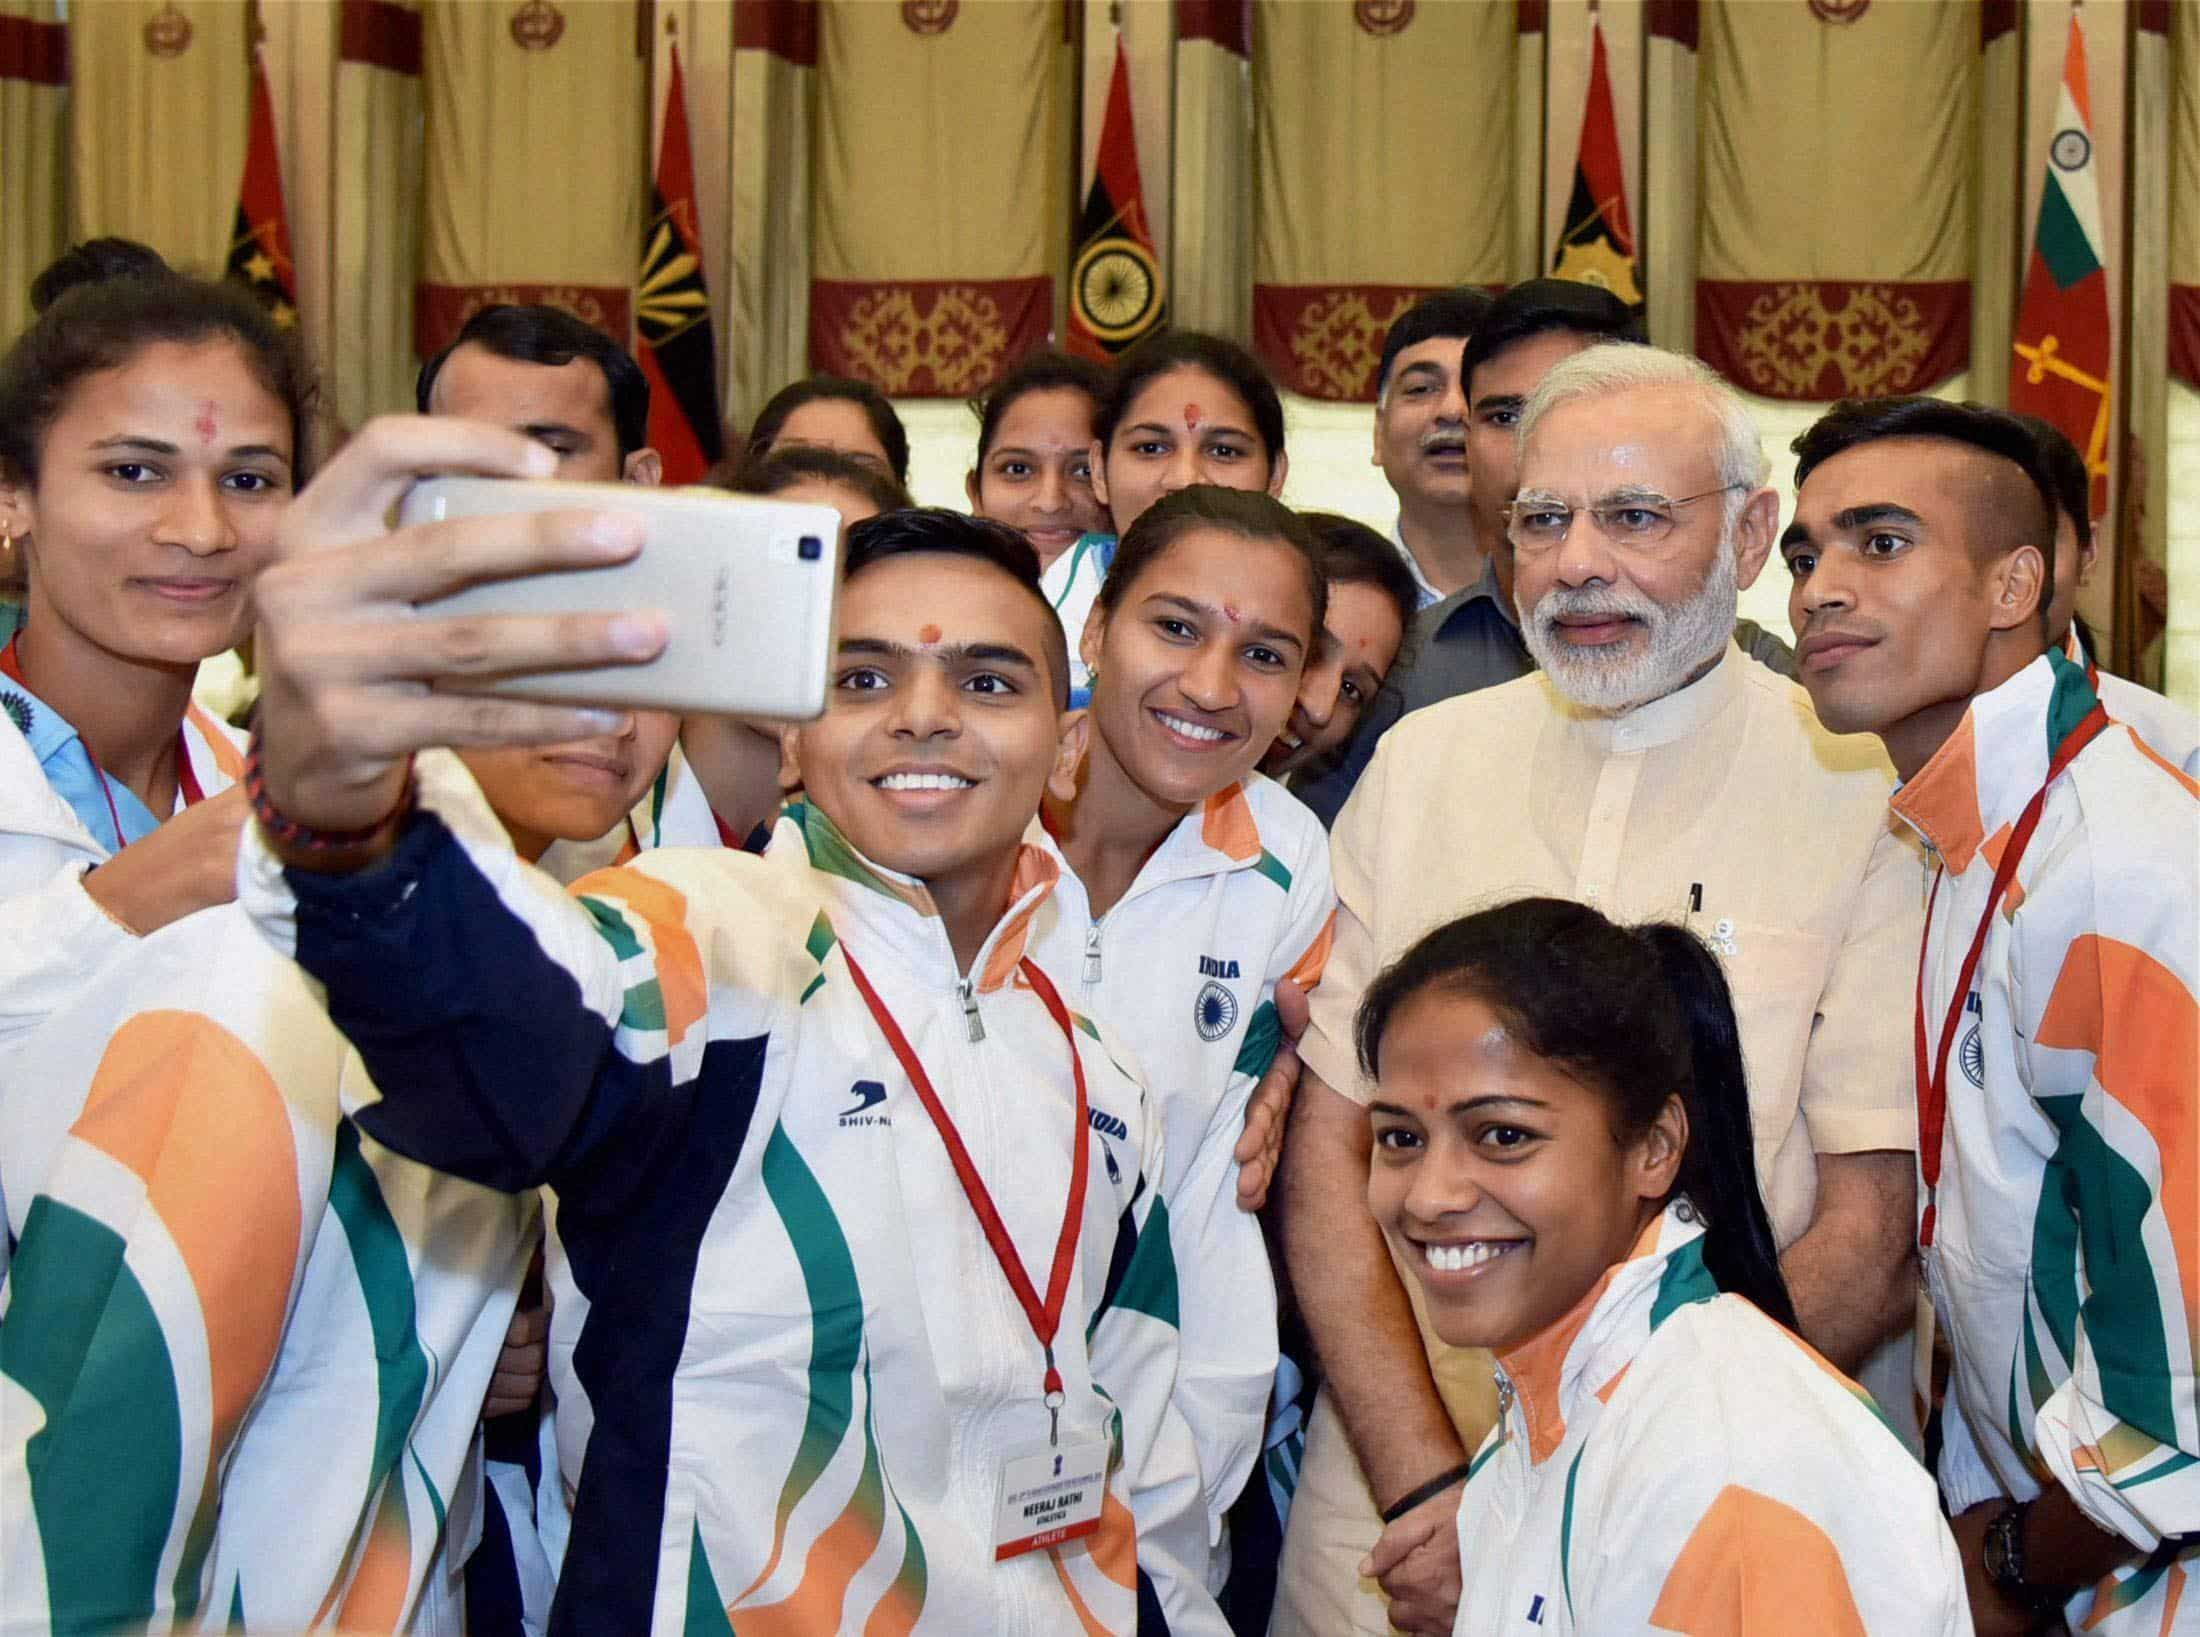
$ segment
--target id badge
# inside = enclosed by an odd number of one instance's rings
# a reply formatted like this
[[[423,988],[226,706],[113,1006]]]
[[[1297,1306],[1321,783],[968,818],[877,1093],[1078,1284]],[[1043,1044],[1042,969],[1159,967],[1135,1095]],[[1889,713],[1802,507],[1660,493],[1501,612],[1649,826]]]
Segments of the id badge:
[[[1921,1267],[1913,1323],[1913,1389],[1917,1398],[1921,1425],[1934,1406],[1934,1359],[1936,1342],[1937,1316],[1932,1295],[1928,1287],[1928,1272]]]
[[[1057,1445],[1038,1445],[1009,1455],[1004,1462],[995,1529],[995,1560],[1003,1561],[1094,1533],[1098,1527],[1106,1490],[1111,1442],[1103,1436],[1067,1436]]]

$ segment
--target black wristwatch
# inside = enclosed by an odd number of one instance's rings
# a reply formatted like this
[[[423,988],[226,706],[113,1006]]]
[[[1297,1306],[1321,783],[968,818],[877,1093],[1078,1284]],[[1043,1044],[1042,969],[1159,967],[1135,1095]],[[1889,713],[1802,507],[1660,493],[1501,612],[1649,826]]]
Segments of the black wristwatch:
[[[2024,1523],[2032,1502],[2010,1502],[1987,1526],[1981,1546],[1982,1566],[1990,1583],[2008,1602],[2029,1612],[2036,1621],[2043,1621],[2059,1612],[2079,1588],[2036,1584],[2027,1578],[2024,1551]]]

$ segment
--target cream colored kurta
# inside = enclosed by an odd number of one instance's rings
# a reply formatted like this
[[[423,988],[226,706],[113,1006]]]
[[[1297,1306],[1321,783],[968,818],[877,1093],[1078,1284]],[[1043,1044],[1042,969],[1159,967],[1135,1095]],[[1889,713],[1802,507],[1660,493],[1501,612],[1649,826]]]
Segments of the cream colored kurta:
[[[1411,713],[1386,735],[1332,836],[1339,907],[1335,948],[1301,1048],[1305,1064],[1345,1096],[1368,1098],[1351,1046],[1351,1018],[1373,976],[1428,930],[1469,911],[1528,894],[1576,898],[1622,921],[1682,919],[1719,951],[1732,986],[1751,1089],[1759,1177],[1779,1242],[1789,1244],[1810,1224],[1816,1202],[1816,1154],[1915,1148],[1914,1080],[1909,1023],[1922,907],[1923,858],[1887,821],[1892,773],[1875,739],[1828,734],[1801,688],[1733,650],[1707,675],[1675,693],[1614,718],[1573,707],[1541,673]],[[1381,1602],[1354,1571],[1381,1528],[1364,1482],[1326,1400],[1314,1418],[1285,1550],[1275,1634],[1388,1630]],[[1488,1356],[1445,1348],[1423,1322],[1433,1370],[1467,1448],[1478,1446],[1497,1409]]]

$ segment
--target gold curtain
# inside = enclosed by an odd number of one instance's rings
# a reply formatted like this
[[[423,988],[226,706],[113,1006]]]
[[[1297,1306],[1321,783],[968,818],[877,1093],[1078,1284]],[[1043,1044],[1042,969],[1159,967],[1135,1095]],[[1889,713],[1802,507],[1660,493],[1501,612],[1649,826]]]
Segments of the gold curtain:
[[[330,228],[324,255],[337,314],[328,338],[332,413],[342,428],[352,431],[373,415],[412,408],[414,368],[414,283],[420,268],[424,171],[423,20],[420,0],[342,0],[332,113]]]
[[[1509,229],[1511,281],[1537,277],[1547,265],[1541,217],[1549,45],[1548,0],[1518,0],[1514,7],[1493,6],[1486,9],[1502,14],[1509,9],[1514,13],[1514,83],[1512,99],[1514,121],[1507,191],[1507,224]]]
[[[67,81],[67,35],[56,0],[0,0],[0,222],[0,336],[13,337],[30,319],[27,283],[65,246],[67,223],[69,96]]]
[[[1697,0],[1648,0],[1643,9],[1644,135],[1639,240],[1645,265],[1646,320],[1651,339],[1660,346],[1684,352],[1694,351],[1699,205],[1699,61],[1701,7]]]
[[[1056,0],[1011,0],[960,7],[938,0],[892,7],[861,0],[827,0],[821,10],[813,275],[810,298],[810,358],[814,367],[869,380],[891,395],[962,397],[985,389],[1017,356],[1045,338],[1051,324],[1055,281],[1065,252],[1066,87],[1060,70],[1063,12]]]
[[[2118,539],[2118,658],[2126,674],[2152,687],[2161,685],[2169,607],[2167,522],[2169,446],[2167,373],[2151,361],[2167,357],[2171,345],[2168,281],[2161,274],[2171,263],[2172,58],[2168,16],[2141,9],[2130,37],[2131,225],[2129,298],[2130,357],[2133,365],[2128,406],[2130,434]]]
[[[2011,357],[2017,294],[2023,278],[2023,224],[2020,220],[2023,93],[2023,40],[2017,24],[2017,0],[1984,0],[1979,9],[1980,51],[1972,163],[1977,177],[1971,302],[1972,358],[1994,365],[1971,370],[1967,391],[1975,400],[2003,406],[2007,400],[2007,372],[1998,362]]]
[[[1249,341],[1253,275],[1251,244],[1255,186],[1250,79],[1252,0],[1176,0],[1175,106],[1170,259],[1171,318],[1174,325]]]
[[[72,238],[117,234],[147,243],[178,266],[219,276],[230,247],[246,146],[249,93],[246,7],[223,0],[101,0],[69,7],[72,114]]]
[[[1745,389],[1772,397],[1810,400],[1924,389],[1964,368],[1968,355],[1974,183],[1968,165],[1949,159],[1972,152],[1978,25],[1976,8],[1941,4],[1841,8],[1710,0],[1702,7],[1700,248],[1694,341],[1697,353]]]
[[[812,178],[811,135],[816,117],[818,33],[817,0],[736,0],[730,165],[732,255],[728,418],[742,427],[775,389],[806,372],[811,262]]]
[[[1291,390],[1329,399],[1371,399],[1384,334],[1398,314],[1430,289],[1465,283],[1502,287],[1520,271],[1514,155],[1515,15],[1513,6],[1316,6],[1297,0],[1259,0],[1254,16],[1253,80],[1256,218],[1253,301],[1254,337],[1267,364]],[[1521,216],[1533,246],[1535,187]]]
[[[425,244],[415,323],[415,346],[425,356],[450,341],[473,310],[495,301],[544,302],[565,307],[627,343],[647,179],[644,68],[635,7],[620,4],[506,5],[437,0],[426,8],[423,56],[426,110]]]

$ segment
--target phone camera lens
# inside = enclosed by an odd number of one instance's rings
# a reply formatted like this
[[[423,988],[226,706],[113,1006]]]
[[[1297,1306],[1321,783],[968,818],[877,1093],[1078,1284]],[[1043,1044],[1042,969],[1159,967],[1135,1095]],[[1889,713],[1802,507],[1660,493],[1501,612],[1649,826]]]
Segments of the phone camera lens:
[[[804,561],[816,561],[821,559],[823,554],[823,544],[821,538],[814,536],[802,536],[798,544],[798,558]]]

